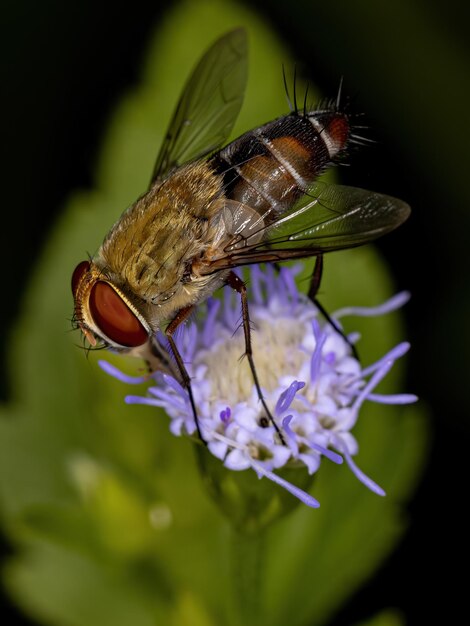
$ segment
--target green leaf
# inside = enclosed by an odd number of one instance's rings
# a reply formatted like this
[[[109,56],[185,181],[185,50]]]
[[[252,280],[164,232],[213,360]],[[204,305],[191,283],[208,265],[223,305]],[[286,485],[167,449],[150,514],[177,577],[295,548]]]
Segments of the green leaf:
[[[102,563],[73,552],[59,547],[36,542],[26,555],[19,558],[6,569],[9,588],[32,616],[40,615],[48,623],[67,624],[73,626],[80,626],[84,624],[112,624],[116,626],[152,626],[156,623],[172,624],[177,622],[168,621],[170,596],[165,594],[166,589],[155,585],[151,596],[147,581],[143,584],[139,584],[139,579],[132,571],[106,567]]]
[[[251,50],[250,75],[245,104],[234,132],[235,136],[286,111],[281,67],[290,58],[262,19],[241,7],[225,1],[180,2],[159,26],[149,49],[141,84],[123,98],[111,120],[97,168],[95,189],[74,193],[50,239],[24,300],[23,311],[12,339],[10,357],[13,398],[9,406],[2,408],[0,423],[0,494],[3,528],[18,549],[3,573],[8,590],[24,609],[42,623],[73,626],[170,624],[197,626],[239,623],[240,605],[233,601],[232,532],[206,493],[193,456],[192,443],[169,435],[167,417],[156,409],[124,405],[127,387],[106,375],[96,366],[97,354],[77,350],[78,334],[69,332],[72,303],[69,284],[74,266],[99,245],[103,236],[122,211],[147,186],[157,150],[181,88],[195,60],[218,35],[242,23],[248,30]],[[385,487],[390,495],[384,500],[368,492],[345,467],[323,465],[312,489],[323,505],[317,512],[301,506],[259,538],[261,584],[257,591],[258,624],[321,624],[373,571],[397,541],[406,523],[401,508],[414,486],[424,452],[423,420],[415,408],[367,407],[355,432],[360,444],[359,465]],[[327,258],[321,301],[331,310],[341,305],[378,304],[392,293],[388,272],[371,248],[339,253]],[[364,334],[359,349],[367,365],[404,337],[398,315],[346,323]],[[140,365],[110,354],[106,357],[128,371],[137,372]],[[385,386],[389,391],[400,389],[398,367]],[[237,565],[249,567],[250,558]]]

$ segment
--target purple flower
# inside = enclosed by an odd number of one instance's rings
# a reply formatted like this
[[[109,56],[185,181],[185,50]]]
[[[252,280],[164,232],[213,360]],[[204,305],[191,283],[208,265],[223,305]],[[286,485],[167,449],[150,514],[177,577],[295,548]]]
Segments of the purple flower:
[[[352,459],[358,450],[357,441],[351,432],[358,418],[361,406],[366,401],[388,404],[403,404],[416,401],[416,397],[410,394],[382,395],[374,392],[377,385],[387,374],[396,360],[407,352],[409,344],[401,343],[376,362],[365,367],[354,357],[347,341],[323,319],[314,305],[296,289],[295,277],[301,268],[283,269],[277,275],[270,265],[263,269],[254,266],[251,270],[250,292],[252,297],[250,313],[254,328],[252,335],[255,362],[265,398],[279,427],[284,434],[285,444],[281,441],[274,427],[267,419],[257,395],[247,362],[239,357],[244,353],[243,331],[240,327],[240,304],[236,294],[226,289],[222,300],[209,299],[203,321],[189,323],[176,340],[190,374],[201,430],[211,452],[230,470],[253,469],[260,478],[264,476],[281,485],[309,506],[318,507],[319,501],[275,474],[279,468],[304,465],[311,475],[318,470],[323,457],[339,465],[344,459],[359,480],[378,495],[385,495],[383,489],[361,471]],[[172,376],[156,373],[153,377],[155,384],[148,389],[149,397],[127,396],[126,402],[152,405],[164,408],[170,418],[170,431],[176,435],[196,435],[196,427],[186,391]],[[403,305],[408,299],[408,294],[402,292],[377,308],[347,308],[332,315],[337,322],[344,315],[372,316],[388,313]],[[142,382],[141,378],[132,379],[101,360],[103,370],[125,382]],[[356,341],[359,336],[351,335],[349,340]]]

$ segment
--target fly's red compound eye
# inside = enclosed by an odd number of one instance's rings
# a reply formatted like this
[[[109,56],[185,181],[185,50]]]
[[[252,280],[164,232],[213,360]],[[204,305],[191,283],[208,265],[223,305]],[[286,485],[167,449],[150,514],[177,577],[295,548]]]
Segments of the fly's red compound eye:
[[[82,277],[90,268],[90,264],[88,261],[84,261],[79,263],[75,269],[73,273],[71,282],[72,292],[75,297],[78,286]]]
[[[102,281],[97,281],[91,291],[89,301],[90,312],[94,322],[99,329],[112,341],[122,346],[129,347],[136,347],[145,343],[149,335],[139,320],[116,291],[107,283]]]

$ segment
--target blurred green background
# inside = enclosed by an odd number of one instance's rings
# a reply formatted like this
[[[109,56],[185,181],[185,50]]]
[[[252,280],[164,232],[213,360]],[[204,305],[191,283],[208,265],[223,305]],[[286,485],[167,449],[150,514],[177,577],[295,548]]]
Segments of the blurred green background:
[[[1,37],[4,218],[1,247],[3,273],[2,342],[4,349],[0,387],[3,401],[15,404],[3,417],[0,446],[1,498],[5,561],[18,546],[29,548],[6,575],[7,584],[30,614],[25,618],[5,595],[2,607],[5,623],[90,624],[211,624],[225,590],[217,566],[226,562],[227,532],[210,501],[203,498],[197,476],[187,476],[188,444],[170,442],[166,426],[149,412],[125,409],[120,401],[126,390],[104,377],[63,339],[70,302],[68,278],[74,265],[97,246],[112,218],[145,187],[158,141],[190,66],[215,36],[238,22],[249,25],[253,60],[250,88],[238,132],[285,111],[280,63],[298,61],[301,73],[324,95],[335,95],[340,78],[377,143],[351,156],[351,167],[339,169],[340,181],[401,197],[411,204],[414,214],[404,227],[378,244],[393,275],[394,289],[410,289],[414,296],[405,311],[406,332],[390,322],[372,332],[411,339],[404,390],[419,394],[427,408],[426,429],[431,435],[430,458],[412,501],[400,507],[417,478],[413,468],[422,455],[423,431],[401,414],[379,425],[371,418],[372,436],[360,431],[360,445],[368,435],[377,449],[361,448],[361,457],[392,492],[385,504],[342,475],[338,480],[330,470],[320,485],[323,518],[300,513],[270,537],[269,576],[264,593],[267,606],[289,615],[289,605],[280,601],[286,578],[293,580],[290,596],[302,623],[361,624],[391,606],[392,610],[373,623],[423,623],[452,598],[453,611],[462,611],[464,598],[450,561],[466,537],[460,506],[468,431],[468,410],[464,395],[467,373],[469,295],[466,266],[469,219],[466,188],[469,136],[468,113],[468,40],[462,2],[282,2],[154,4],[137,0],[123,10],[104,3],[19,2],[4,2]],[[330,259],[325,296],[333,303],[377,302],[390,288],[380,267],[364,270],[373,252],[360,252],[344,261]],[[71,194],[73,212],[61,221],[63,232],[74,233],[74,244],[57,234],[40,266],[41,249]],[[11,332],[26,307],[12,359],[8,353]],[[319,612],[314,619],[307,601],[309,584]],[[83,598],[93,598],[98,588],[103,603],[86,608]],[[37,267],[34,291],[24,300],[24,289]],[[310,555],[296,537],[320,544]],[[191,561],[186,581],[176,562]],[[326,533],[328,518],[344,521]],[[205,587],[211,587],[209,609],[203,601]],[[158,471],[163,478],[155,484],[149,470]],[[37,370],[51,377],[44,387]],[[166,532],[174,515],[178,528]],[[88,195],[76,191],[95,188],[99,190]],[[407,527],[395,550],[391,546]],[[294,585],[300,572],[305,584]],[[373,294],[361,293],[372,284]]]

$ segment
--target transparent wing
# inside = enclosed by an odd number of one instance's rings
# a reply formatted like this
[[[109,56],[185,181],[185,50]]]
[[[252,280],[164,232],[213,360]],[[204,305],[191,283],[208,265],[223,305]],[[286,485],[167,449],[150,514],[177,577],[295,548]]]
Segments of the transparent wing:
[[[401,200],[385,195],[353,187],[315,183],[301,199],[289,210],[273,219],[272,214],[263,216],[253,210],[243,212],[245,218],[238,230],[224,247],[223,253],[209,264],[209,273],[222,269],[253,263],[268,261],[278,261],[309,256],[331,251],[358,246],[373,240],[393,230],[406,220],[410,212],[409,206]],[[265,224],[269,218],[271,223]]]
[[[242,105],[247,77],[247,40],[245,30],[240,28],[226,34],[216,41],[203,56],[193,71],[183,91],[155,164],[151,182],[166,175],[172,168],[188,161],[200,158],[220,147],[228,137]]]

